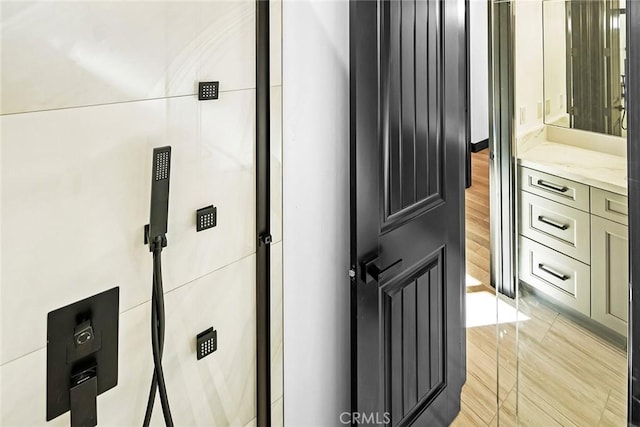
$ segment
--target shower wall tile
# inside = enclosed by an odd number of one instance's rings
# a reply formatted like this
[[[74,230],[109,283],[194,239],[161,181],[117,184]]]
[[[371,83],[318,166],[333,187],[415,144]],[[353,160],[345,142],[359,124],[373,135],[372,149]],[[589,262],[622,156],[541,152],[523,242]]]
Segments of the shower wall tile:
[[[171,409],[182,415],[177,425],[195,425],[222,426],[243,425],[255,416],[256,377],[255,300],[255,272],[256,258],[254,254],[194,282],[169,293],[166,300],[167,324],[167,341],[175,347],[163,357],[163,365],[166,371],[174,374],[168,385],[174,398]],[[196,335],[210,327],[217,330],[218,350],[200,361],[196,361]],[[158,425],[164,425],[159,411],[154,415]],[[116,410],[122,400],[114,400],[112,410]]]
[[[282,397],[272,404],[271,410],[272,412],[272,418],[271,427],[284,427],[284,401]]]
[[[243,426],[255,418],[255,257],[252,255],[166,294],[167,325],[163,364],[175,425]],[[120,318],[119,363],[118,385],[98,397],[98,420],[100,426],[130,426],[142,424],[153,366],[149,338],[150,306],[148,302],[122,314]],[[46,350],[42,349],[0,367],[0,399],[2,406],[0,426],[32,426],[45,424],[46,404]],[[218,331],[218,351],[199,361],[195,360],[195,334],[212,326]],[[151,425],[163,426],[161,406],[157,398]],[[69,426],[68,412],[47,424],[53,426]]]
[[[271,0],[270,4],[270,77],[272,86],[277,86],[282,84],[282,0]]]
[[[97,398],[100,426],[141,425],[152,371],[149,329],[152,257],[143,241],[143,227],[148,221],[153,146],[172,145],[168,246],[162,253],[167,317],[164,363],[175,425],[239,426],[255,424],[256,368],[255,313],[255,0],[74,2],[48,1],[0,2],[0,231],[0,426],[45,425],[46,313],[114,286],[120,286],[119,385]],[[274,426],[282,424],[282,175],[281,0],[271,1],[271,124],[272,270],[272,405]],[[211,326],[218,330],[218,352],[198,362],[195,356],[195,335]],[[211,204],[217,206],[218,220],[216,228],[195,233],[195,210]],[[220,100],[199,103],[195,97],[198,81],[220,80]],[[158,399],[152,425],[164,425]],[[67,413],[47,425],[70,425]]]
[[[4,114],[184,95],[196,93],[197,80],[219,80],[221,91],[255,88],[255,2],[247,0],[202,2],[198,1],[143,1],[83,2],[55,1],[2,2],[0,6],[0,54],[3,59],[0,81],[0,113]]]
[[[172,162],[169,217],[168,246],[162,254],[166,290],[174,289],[254,252],[255,206],[254,133],[254,89],[221,94],[219,101],[197,102],[194,96],[4,116],[0,117],[1,177],[0,199],[2,238],[0,321],[2,325],[0,363],[4,363],[46,346],[46,315],[50,311],[114,286],[121,286],[121,311],[125,310],[151,299],[151,256],[143,241],[143,228],[149,217],[152,147],[172,145]],[[210,204],[217,205],[218,223],[215,228],[195,233],[195,210]]]
[[[270,181],[271,203],[271,232],[274,242],[278,242],[282,240],[282,145],[282,86],[275,86],[271,88],[270,97],[271,104],[270,151]]]

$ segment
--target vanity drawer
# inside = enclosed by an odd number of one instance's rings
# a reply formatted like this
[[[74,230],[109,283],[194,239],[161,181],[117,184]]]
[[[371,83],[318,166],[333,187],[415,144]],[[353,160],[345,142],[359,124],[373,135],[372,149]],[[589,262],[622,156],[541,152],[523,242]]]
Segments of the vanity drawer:
[[[538,289],[561,303],[589,316],[591,307],[590,267],[587,265],[521,236],[519,242],[519,278],[524,282]]]
[[[589,186],[553,175],[520,166],[519,169],[519,187],[523,190],[584,211],[589,211]]]
[[[590,214],[526,192],[520,191],[520,234],[576,259],[586,264],[590,264]]]
[[[595,187],[591,187],[591,213],[598,216],[626,225],[628,225],[628,214],[627,197],[619,194],[609,192]]]

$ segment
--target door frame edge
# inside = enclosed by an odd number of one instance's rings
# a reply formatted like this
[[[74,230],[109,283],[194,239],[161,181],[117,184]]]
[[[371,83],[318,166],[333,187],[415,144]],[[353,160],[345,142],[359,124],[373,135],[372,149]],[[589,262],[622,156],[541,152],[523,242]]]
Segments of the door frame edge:
[[[255,0],[256,14],[256,119],[255,130],[256,134],[255,161],[256,173],[256,296],[256,423],[258,427],[269,427],[272,421],[271,404],[271,317],[270,313],[271,303],[270,287],[271,263],[270,196],[270,67],[270,0]]]
[[[640,135],[640,56],[635,53],[640,51],[640,2],[634,1],[628,1],[626,5],[627,27],[627,102],[628,106],[627,117],[628,122],[627,141],[627,167],[629,222],[629,261],[636,259],[640,256],[640,147],[637,140]],[[629,262],[629,294],[628,339],[627,345],[628,359],[628,425],[640,425],[640,361],[640,298],[633,299],[633,295],[640,295],[640,263],[634,262]],[[636,144],[630,143],[636,139]]]

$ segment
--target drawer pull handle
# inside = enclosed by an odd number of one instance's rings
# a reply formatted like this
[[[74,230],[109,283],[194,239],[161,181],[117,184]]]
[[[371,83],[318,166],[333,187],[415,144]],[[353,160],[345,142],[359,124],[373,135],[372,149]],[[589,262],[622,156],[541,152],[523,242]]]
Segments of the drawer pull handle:
[[[553,220],[548,219],[542,216],[538,216],[538,220],[541,222],[559,229],[562,230],[567,230],[570,226],[566,224],[562,224]]]
[[[540,186],[556,191],[564,193],[568,191],[568,187],[564,186],[560,186],[550,183],[544,181],[540,179],[537,182]]]
[[[541,263],[539,263],[538,268],[539,266],[539,269],[563,281],[569,280],[569,276],[566,275],[558,272],[548,267]]]

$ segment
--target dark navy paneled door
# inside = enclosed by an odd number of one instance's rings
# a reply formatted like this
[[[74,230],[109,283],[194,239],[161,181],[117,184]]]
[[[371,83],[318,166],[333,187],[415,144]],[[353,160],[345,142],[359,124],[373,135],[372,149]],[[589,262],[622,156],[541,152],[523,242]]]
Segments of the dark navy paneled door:
[[[459,413],[461,389],[465,379],[464,280],[464,231],[466,55],[465,0],[354,0],[350,8],[351,165],[352,407],[354,423],[370,422],[395,426],[446,426]]]

